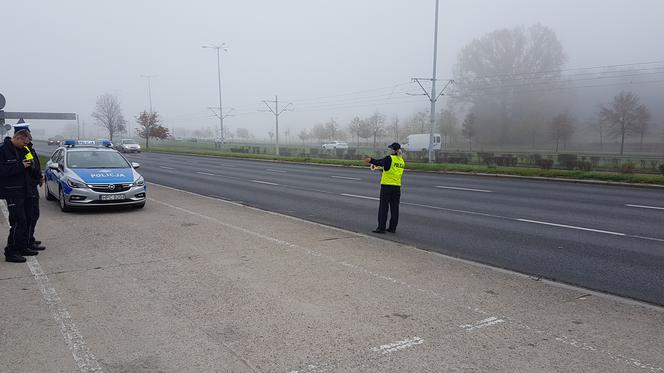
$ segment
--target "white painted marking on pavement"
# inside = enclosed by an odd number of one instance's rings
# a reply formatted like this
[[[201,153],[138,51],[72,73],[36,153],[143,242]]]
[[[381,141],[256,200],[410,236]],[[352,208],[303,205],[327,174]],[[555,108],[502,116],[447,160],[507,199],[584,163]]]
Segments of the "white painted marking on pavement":
[[[217,176],[216,174],[212,173],[197,171],[196,173],[198,174],[210,176]]]
[[[262,181],[256,180],[251,180],[251,182],[262,184],[277,186],[280,184],[275,183]]]
[[[472,331],[478,329],[505,322],[505,320],[497,318],[498,317],[490,317],[479,321],[472,324],[460,325],[460,329],[461,328],[467,331]]]
[[[518,221],[524,222],[544,225],[553,226],[564,228],[580,230],[593,232],[606,234],[620,236],[626,236],[626,234],[617,232],[608,231],[582,227],[567,225],[553,223],[523,219],[515,219]]]
[[[664,207],[651,206],[641,205],[625,204],[625,206],[630,207],[640,208],[647,209],[664,210]]]
[[[161,168],[170,170],[174,170],[174,169],[173,167],[163,166],[158,166]]]
[[[289,171],[274,169],[265,169],[268,171],[282,173],[286,173]]]
[[[379,200],[379,198],[373,197],[363,196],[350,194],[342,193],[341,195],[343,196],[357,198],[366,199],[375,200]]]
[[[419,337],[414,337],[412,338],[408,338],[404,340],[391,343],[371,348],[372,352],[381,352],[382,354],[386,354],[401,350],[403,349],[412,347],[421,344],[425,341]]]
[[[43,271],[35,256],[30,256],[27,261],[27,265],[32,273],[52,317],[58,326],[66,344],[70,351],[78,367],[81,372],[103,372],[93,353],[89,349],[84,339],[78,330],[69,312],[63,303],[57,292],[50,284],[48,277]],[[0,207],[9,227],[9,213],[4,200],[0,200]]]
[[[352,177],[336,176],[334,175],[330,177],[333,178],[339,179],[352,180],[362,180],[359,178]]]
[[[492,193],[492,191],[488,190],[479,189],[467,188],[458,187],[444,186],[435,186],[435,188],[446,189],[456,190],[465,191],[469,191],[487,193]]]

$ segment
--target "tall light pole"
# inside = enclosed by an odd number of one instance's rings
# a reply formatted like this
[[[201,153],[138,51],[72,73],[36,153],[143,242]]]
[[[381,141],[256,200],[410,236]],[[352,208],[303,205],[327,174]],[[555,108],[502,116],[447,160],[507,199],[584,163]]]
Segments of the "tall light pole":
[[[141,77],[146,79],[147,81],[148,86],[149,104],[149,111],[150,117],[149,121],[151,118],[153,110],[151,94],[151,78],[155,77],[157,75],[141,75]],[[129,135],[132,136],[131,131],[131,129]]]
[[[430,109],[430,134],[428,152],[428,162],[433,164],[434,158],[434,133],[436,109],[435,110],[437,100],[454,81],[450,79],[448,82],[438,95],[436,95],[436,88],[437,76],[436,72],[437,58],[438,21],[439,5],[439,0],[436,0],[435,11],[434,47],[433,50],[433,71],[431,79],[421,78],[413,78],[412,80],[418,83],[424,92],[425,95],[429,98],[431,106]],[[420,80],[430,80],[432,84],[431,89],[431,93],[429,94],[421,83]]]
[[[221,50],[227,51],[228,49],[226,43],[223,43],[219,45],[205,45],[201,48],[210,49],[216,49],[217,54],[218,76],[218,81],[219,103],[219,109],[220,131],[220,138],[222,144],[224,141],[224,135],[223,120],[224,118],[222,106],[221,80],[221,59],[220,54]]]

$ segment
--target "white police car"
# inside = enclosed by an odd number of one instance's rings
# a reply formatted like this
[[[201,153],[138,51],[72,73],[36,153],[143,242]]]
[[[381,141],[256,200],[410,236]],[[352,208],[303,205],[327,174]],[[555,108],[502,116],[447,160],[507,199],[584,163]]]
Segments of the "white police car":
[[[144,207],[146,200],[146,187],[144,179],[135,169],[140,165],[136,163],[130,163],[125,157],[115,150],[103,145],[97,145],[92,141],[86,141],[64,140],[63,145],[55,151],[47,163],[45,174],[46,199],[51,200],[58,200],[62,211],[69,211],[76,207],[105,206],[132,206],[140,208]]]

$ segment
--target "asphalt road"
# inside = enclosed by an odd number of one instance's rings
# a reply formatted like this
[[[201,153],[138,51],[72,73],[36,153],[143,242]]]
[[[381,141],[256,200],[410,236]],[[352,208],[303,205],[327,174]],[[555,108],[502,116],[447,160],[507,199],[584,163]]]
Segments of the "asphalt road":
[[[664,306],[664,190],[509,178],[434,174],[407,171],[404,176],[398,232],[383,238],[454,256]],[[367,234],[376,227],[380,173],[365,169],[149,153],[126,155],[129,159],[141,164],[140,172],[146,181],[240,203]]]

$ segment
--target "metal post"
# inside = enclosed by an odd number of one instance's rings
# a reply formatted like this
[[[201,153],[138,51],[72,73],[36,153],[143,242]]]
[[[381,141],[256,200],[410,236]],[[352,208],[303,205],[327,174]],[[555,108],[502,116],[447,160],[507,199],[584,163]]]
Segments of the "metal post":
[[[78,113],[76,113],[77,129],[77,140],[80,140],[81,138],[80,126],[80,122]]]
[[[221,81],[221,77],[220,56],[220,52],[221,46],[219,46],[215,49],[217,49],[218,69],[218,81],[219,103],[219,108],[220,130],[220,138],[222,145],[224,141],[223,118],[224,118],[223,113],[222,104]]]
[[[277,114],[275,115],[276,133],[276,154],[278,157],[279,153],[279,128],[278,121],[279,115],[278,102],[278,98],[276,94],[275,96],[275,111]]]
[[[437,49],[438,27],[439,0],[436,0],[435,15],[434,47],[433,60],[432,88],[430,97],[431,105],[430,122],[431,126],[430,131],[429,152],[429,163],[433,163],[434,157],[433,140],[434,142],[434,132],[436,109],[436,102],[437,98],[436,93],[436,79]]]

